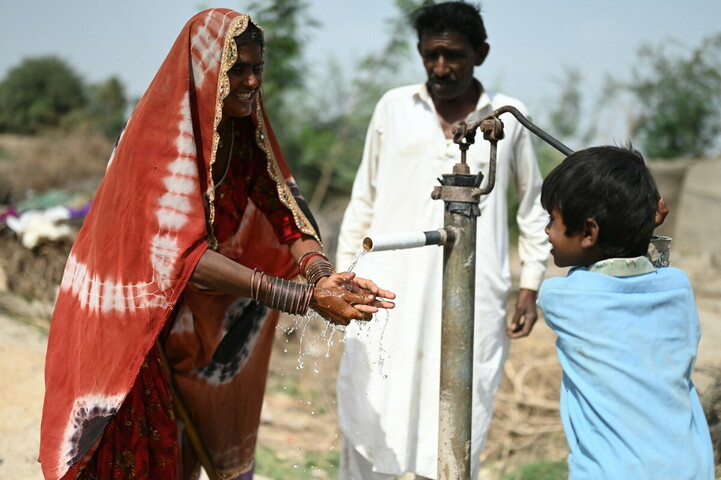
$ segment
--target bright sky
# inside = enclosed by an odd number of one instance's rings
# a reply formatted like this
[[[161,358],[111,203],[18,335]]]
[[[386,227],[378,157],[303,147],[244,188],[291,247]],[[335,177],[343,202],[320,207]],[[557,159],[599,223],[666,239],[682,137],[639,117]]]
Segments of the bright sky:
[[[645,43],[656,44],[665,39],[674,39],[690,49],[699,45],[702,39],[721,31],[721,0],[688,0],[682,3],[670,0],[486,0],[481,3],[491,46],[488,60],[475,72],[487,87],[523,99],[536,119],[541,119],[558,93],[557,85],[566,67],[578,68],[583,74],[581,85],[588,101],[597,99],[605,74],[627,79],[639,46]],[[196,12],[209,6],[229,7],[243,12],[244,2],[228,0],[219,5],[197,0],[36,0],[30,1],[0,0],[0,79],[25,57],[53,54],[62,57],[89,82],[103,81],[112,75],[118,76],[126,86],[129,96],[140,96],[151,80],[183,25]],[[350,67],[363,54],[378,50],[387,38],[385,20],[398,14],[392,0],[308,0],[311,16],[322,24],[319,28],[309,29],[307,51],[310,76],[313,59],[324,69],[330,56]],[[415,56],[399,80],[422,81],[425,77]],[[614,136],[610,132],[608,141],[624,141]]]

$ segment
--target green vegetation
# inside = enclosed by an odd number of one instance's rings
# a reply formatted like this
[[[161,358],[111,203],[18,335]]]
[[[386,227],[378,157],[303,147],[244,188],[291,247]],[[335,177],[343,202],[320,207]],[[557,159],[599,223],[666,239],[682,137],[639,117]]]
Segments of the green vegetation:
[[[110,138],[116,137],[121,130],[125,120],[125,110],[127,103],[122,85],[118,79],[112,78],[102,84],[86,86],[78,74],[62,60],[55,56],[24,59],[18,66],[11,69],[0,83],[0,133],[35,134],[48,129],[61,128],[69,130],[89,129],[103,133]]]
[[[266,35],[266,70],[264,74],[264,99],[274,129],[301,190],[308,196],[311,209],[317,209],[328,197],[348,195],[360,160],[367,126],[374,106],[384,91],[396,85],[393,75],[410,54],[409,33],[406,16],[420,4],[420,0],[395,0],[400,15],[388,21],[389,39],[381,50],[360,60],[351,73],[345,72],[331,59],[324,77],[322,65],[309,65],[303,62],[303,47],[308,35],[318,23],[307,15],[307,2],[303,0],[275,0],[268,2],[253,1],[248,6],[251,17],[264,28]]]
[[[568,476],[568,469],[565,461],[555,462],[544,460],[527,464],[513,471],[502,476],[500,480],[565,480]]]
[[[255,473],[273,479],[316,480],[321,479],[335,479],[338,475],[340,456],[338,451],[330,451],[324,454],[312,453],[306,453],[301,459],[293,459],[279,456],[272,451],[264,447],[258,447],[256,454],[256,468]]]
[[[702,157],[718,151],[721,131],[721,117],[718,113],[721,109],[721,33],[704,40],[700,46],[690,49],[686,46],[667,42],[657,46],[646,45],[639,50],[637,64],[632,70],[632,79],[628,81],[610,79],[607,88],[607,95],[629,94],[635,102],[636,117],[632,119],[631,132],[640,142],[645,154],[655,159],[672,159],[682,157]],[[678,53],[669,52],[675,46]]]
[[[0,85],[0,127],[3,131],[19,133],[34,133],[45,126],[59,126],[65,116],[83,107],[86,101],[82,81],[72,68],[60,59],[53,57],[28,58],[18,66],[9,71],[6,78]]]

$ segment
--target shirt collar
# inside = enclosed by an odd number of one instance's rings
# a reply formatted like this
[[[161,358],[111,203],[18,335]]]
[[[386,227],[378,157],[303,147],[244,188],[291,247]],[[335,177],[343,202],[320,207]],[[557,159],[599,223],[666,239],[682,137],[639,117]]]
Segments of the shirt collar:
[[[481,83],[481,82],[474,78],[473,81],[479,86],[481,93],[474,111],[469,114],[466,121],[477,121],[492,113],[492,108],[491,97]],[[414,95],[417,101],[420,101],[428,105],[431,109],[435,111],[435,107],[425,82],[420,84]]]
[[[654,272],[655,268],[647,256],[640,256],[629,258],[613,258],[602,260],[591,265],[587,269],[587,271],[605,274],[616,277],[626,277],[639,275]]]

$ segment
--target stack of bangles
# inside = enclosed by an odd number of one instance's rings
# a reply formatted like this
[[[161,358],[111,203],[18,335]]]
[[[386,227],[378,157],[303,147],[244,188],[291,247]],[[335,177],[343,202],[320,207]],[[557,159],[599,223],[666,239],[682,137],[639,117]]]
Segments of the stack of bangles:
[[[317,281],[323,277],[332,275],[335,271],[333,266],[322,251],[311,251],[306,253],[299,259],[298,263],[301,272],[307,280],[309,284],[304,284],[266,275],[256,268],[251,276],[250,297],[257,302],[262,302],[269,307],[291,314],[305,315],[309,307]],[[319,255],[323,260],[318,260],[306,267],[308,260]]]
[[[307,280],[309,284],[315,284],[323,277],[332,275],[335,271],[333,266],[324,253],[320,251],[309,251],[302,255],[298,261],[298,265],[301,273]],[[323,260],[318,260],[307,266],[308,261],[314,257],[321,257]]]
[[[272,309],[276,309],[291,314],[296,314],[305,315],[309,307],[313,295],[315,284],[303,284],[286,280],[281,278],[269,276],[255,268],[251,277],[250,296],[254,301],[263,303]]]

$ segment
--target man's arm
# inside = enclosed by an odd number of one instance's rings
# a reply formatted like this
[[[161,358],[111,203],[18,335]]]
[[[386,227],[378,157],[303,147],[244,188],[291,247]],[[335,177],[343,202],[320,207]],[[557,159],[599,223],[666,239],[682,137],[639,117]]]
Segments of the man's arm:
[[[350,201],[344,214],[339,233],[336,260],[337,269],[346,270],[351,264],[356,255],[361,249],[362,241],[368,233],[369,228],[372,222],[374,213],[375,189],[376,184],[375,179],[381,142],[381,135],[378,125],[378,112],[376,108],[367,131],[362,160],[355,178]]]

